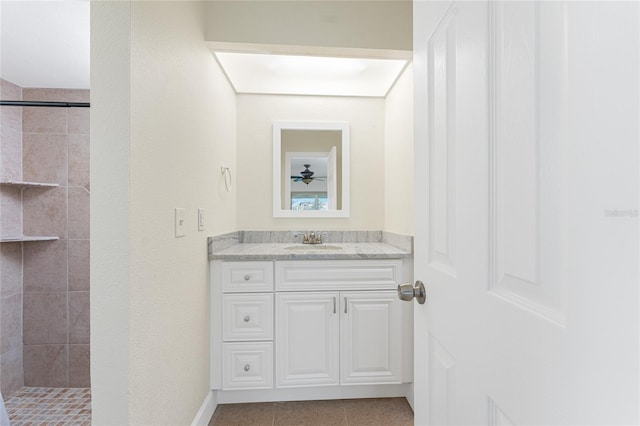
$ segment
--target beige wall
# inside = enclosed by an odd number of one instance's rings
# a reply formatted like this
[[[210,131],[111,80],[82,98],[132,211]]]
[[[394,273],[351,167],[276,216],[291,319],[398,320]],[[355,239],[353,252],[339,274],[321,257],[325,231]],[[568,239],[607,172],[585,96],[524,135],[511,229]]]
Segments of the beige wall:
[[[384,99],[378,98],[254,95],[237,95],[238,116],[237,147],[237,227],[241,230],[302,230],[313,229],[336,230],[381,230],[384,224]],[[351,218],[305,219],[274,218],[272,206],[272,123],[279,120],[286,121],[346,121],[350,123],[351,141]]]
[[[385,99],[385,147],[384,151],[385,165],[385,219],[384,230],[404,235],[413,235],[413,172],[414,168],[413,149],[413,68],[411,63],[405,70]]]
[[[412,1],[393,1],[214,1],[209,3],[206,37],[207,41],[326,47],[403,50],[412,51]]]
[[[101,238],[94,241],[92,287],[101,289],[95,294],[92,289],[92,315],[94,398],[94,424],[190,424],[209,390],[209,317],[206,236],[235,230],[235,191],[226,193],[220,172],[221,163],[235,171],[235,95],[204,44],[204,4],[199,2],[130,2],[130,28],[127,7],[114,2],[92,6],[92,98],[92,142],[97,150],[100,167],[92,170],[92,183],[100,190],[93,201],[92,227]],[[186,208],[186,237],[174,238],[174,207]],[[207,211],[206,230],[198,233],[196,217],[199,206]],[[108,75],[111,68],[117,73],[128,67],[131,75]],[[107,110],[116,105],[124,111]],[[126,110],[130,104],[130,120]],[[106,203],[110,196],[115,203]]]
[[[209,324],[206,237],[234,230],[321,229],[379,230],[385,227],[385,99],[368,98],[235,95],[204,44],[204,4],[196,2],[92,2],[91,214],[91,363],[94,424],[190,424],[208,392]],[[328,121],[348,121],[351,125],[351,218],[304,220],[272,218],[272,124],[273,120]],[[186,237],[173,238],[173,208],[186,208]],[[235,183],[231,193],[226,193],[219,166],[230,166]],[[197,232],[196,211],[199,206],[207,209],[206,231]]]
[[[129,174],[130,120],[130,45],[131,27],[129,2],[91,2],[91,107],[90,111],[91,177],[91,262],[90,273],[92,418],[94,425],[123,425],[129,423],[130,322],[130,237]]]

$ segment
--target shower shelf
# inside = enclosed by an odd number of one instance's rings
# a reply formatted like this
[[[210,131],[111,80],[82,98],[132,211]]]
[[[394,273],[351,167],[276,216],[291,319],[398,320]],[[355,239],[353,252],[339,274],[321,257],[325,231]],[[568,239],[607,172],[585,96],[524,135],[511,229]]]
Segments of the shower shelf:
[[[24,242],[47,241],[54,241],[60,238],[56,236],[19,236],[17,237],[4,237],[0,238],[0,243]]]
[[[6,181],[0,181],[0,186],[6,186],[18,188],[40,188],[44,189],[57,187],[60,185],[56,183],[26,182],[28,181],[12,181],[8,180]],[[30,242],[43,241],[54,241],[60,238],[56,236],[23,236],[0,237],[0,243]]]
[[[23,188],[30,187],[49,188],[58,187],[60,184],[52,183],[29,182],[21,181],[0,181],[0,185],[6,186],[23,187]]]

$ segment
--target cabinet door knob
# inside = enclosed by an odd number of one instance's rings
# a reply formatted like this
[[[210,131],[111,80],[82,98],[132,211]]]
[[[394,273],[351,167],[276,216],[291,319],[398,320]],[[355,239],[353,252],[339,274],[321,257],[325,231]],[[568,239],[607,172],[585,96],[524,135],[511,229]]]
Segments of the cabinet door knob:
[[[249,321],[250,323],[251,317],[248,315],[243,318],[244,322],[248,323]]]
[[[248,274],[244,275],[244,279],[245,281],[249,281],[250,280],[250,276],[251,275]]]
[[[250,367],[251,368],[249,364],[246,364],[244,367],[244,371],[246,372],[250,371]]]

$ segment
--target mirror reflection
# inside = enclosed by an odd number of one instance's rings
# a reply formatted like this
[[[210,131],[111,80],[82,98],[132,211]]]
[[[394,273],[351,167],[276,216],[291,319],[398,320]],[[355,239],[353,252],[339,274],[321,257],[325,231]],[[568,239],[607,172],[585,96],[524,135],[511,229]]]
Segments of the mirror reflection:
[[[341,194],[338,190],[341,186],[341,165],[342,161],[341,132],[333,130],[324,131],[283,129],[281,135],[282,158],[284,175],[283,179],[284,187],[281,208],[287,210],[341,210]]]
[[[297,217],[348,217],[348,199],[346,189],[348,157],[348,125],[344,123],[279,123],[274,123],[274,216]]]

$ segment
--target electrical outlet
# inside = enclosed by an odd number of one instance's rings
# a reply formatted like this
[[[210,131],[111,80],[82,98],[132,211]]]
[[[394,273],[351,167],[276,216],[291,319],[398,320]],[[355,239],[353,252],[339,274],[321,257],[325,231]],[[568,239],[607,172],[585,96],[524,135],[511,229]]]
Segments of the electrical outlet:
[[[198,216],[197,220],[198,226],[198,231],[203,231],[205,227],[205,217],[204,219],[205,209],[203,208],[198,208]]]
[[[175,208],[175,237],[184,237],[185,235],[185,209],[183,208]]]

